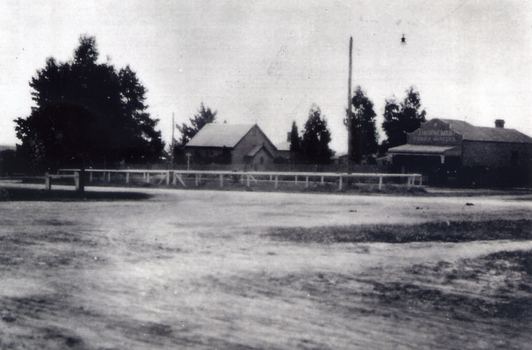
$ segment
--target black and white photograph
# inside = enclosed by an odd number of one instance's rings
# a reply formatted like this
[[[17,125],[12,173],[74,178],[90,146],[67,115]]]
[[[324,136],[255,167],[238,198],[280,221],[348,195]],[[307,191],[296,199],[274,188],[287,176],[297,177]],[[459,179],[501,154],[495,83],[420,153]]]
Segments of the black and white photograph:
[[[191,349],[195,350],[478,349],[532,349],[532,25],[532,0],[123,0],[0,0],[0,350],[44,349],[109,350]]]

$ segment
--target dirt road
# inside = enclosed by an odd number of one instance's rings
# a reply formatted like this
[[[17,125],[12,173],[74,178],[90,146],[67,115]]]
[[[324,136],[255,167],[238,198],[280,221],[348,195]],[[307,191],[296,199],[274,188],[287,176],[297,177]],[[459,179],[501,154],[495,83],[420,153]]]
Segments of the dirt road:
[[[485,255],[501,251],[532,251],[532,241],[482,241],[462,243],[427,242],[398,244],[378,243],[317,244],[274,240],[267,234],[277,227],[319,227],[383,223],[400,225],[453,220],[517,220],[529,217],[532,206],[529,196],[453,197],[342,196],[337,195],[159,190],[141,190],[153,195],[150,199],[138,201],[96,201],[0,202],[0,349],[160,349],[457,349],[524,349],[532,344],[530,308],[526,305],[532,300],[532,282],[526,272],[514,268],[518,262],[509,258],[489,259]],[[515,299],[524,305],[509,313]]]

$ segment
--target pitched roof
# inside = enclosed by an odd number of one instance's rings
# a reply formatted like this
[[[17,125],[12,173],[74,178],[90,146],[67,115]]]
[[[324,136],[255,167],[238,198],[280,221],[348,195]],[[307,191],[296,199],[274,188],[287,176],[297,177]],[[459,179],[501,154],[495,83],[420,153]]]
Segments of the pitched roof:
[[[532,143],[532,138],[514,129],[510,129],[493,127],[480,127],[474,126],[464,121],[449,119],[438,119],[447,124],[449,124],[451,129],[459,133],[463,136],[463,140],[478,141],[504,142],[519,143]]]
[[[257,145],[259,146],[254,146],[246,156],[248,156],[252,157],[256,155],[260,150],[263,146],[261,145]]]
[[[259,152],[260,150],[264,149],[265,152],[271,157],[273,157],[273,155],[269,152],[267,148],[262,145],[257,145],[259,146],[254,146],[246,156],[251,157],[252,157],[256,156]]]
[[[234,148],[238,143],[255,125],[213,124],[211,123],[206,125],[188,142],[187,147],[223,147]]]

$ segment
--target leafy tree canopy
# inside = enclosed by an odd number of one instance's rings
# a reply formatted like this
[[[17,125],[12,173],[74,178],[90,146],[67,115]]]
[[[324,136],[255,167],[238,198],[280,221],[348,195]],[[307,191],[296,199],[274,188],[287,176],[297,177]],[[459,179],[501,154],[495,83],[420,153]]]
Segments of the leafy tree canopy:
[[[398,103],[394,98],[386,100],[384,115],[384,121],[382,126],[387,136],[387,140],[385,142],[386,149],[406,144],[407,140],[407,133],[410,133],[418,129],[422,123],[426,121],[425,117],[426,113],[421,107],[421,102],[419,92],[414,89],[414,87],[411,87],[406,91],[407,95],[402,103]]]
[[[133,162],[158,159],[164,147],[160,131],[155,130],[158,120],[151,119],[145,103],[147,90],[139,81],[134,71],[128,66],[117,71],[112,65],[105,63],[97,64],[98,52],[94,37],[82,36],[71,61],[60,63],[53,58],[47,58],[45,67],[37,72],[30,82],[32,98],[36,105],[28,117],[15,119],[17,136],[22,142],[21,149],[30,158],[35,170],[72,166],[113,164],[122,160]]]
[[[351,125],[351,138],[352,156],[351,161],[358,163],[365,157],[376,153],[378,149],[377,132],[375,122],[376,115],[372,101],[367,97],[361,87],[358,85],[352,98]],[[344,124],[348,129],[349,125],[347,116],[344,120]]]
[[[314,105],[309,112],[309,116],[305,124],[304,132],[301,141],[301,150],[304,161],[308,164],[329,164],[333,153],[329,146],[331,139],[331,135],[325,117],[322,117],[320,108]]]
[[[181,134],[180,146],[186,145],[197,133],[202,128],[207,124],[212,123],[216,120],[217,111],[212,112],[210,108],[206,108],[202,102],[198,111],[193,118],[189,118],[190,124],[183,123],[182,125],[176,125]]]

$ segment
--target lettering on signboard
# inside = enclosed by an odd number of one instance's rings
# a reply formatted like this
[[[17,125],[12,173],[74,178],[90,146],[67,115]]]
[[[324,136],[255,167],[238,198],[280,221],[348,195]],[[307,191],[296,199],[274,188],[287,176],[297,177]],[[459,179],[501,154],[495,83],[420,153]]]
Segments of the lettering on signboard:
[[[410,135],[410,143],[416,144],[454,144],[459,143],[458,135],[454,131],[447,129],[448,130],[436,129],[421,129],[416,132]]]

